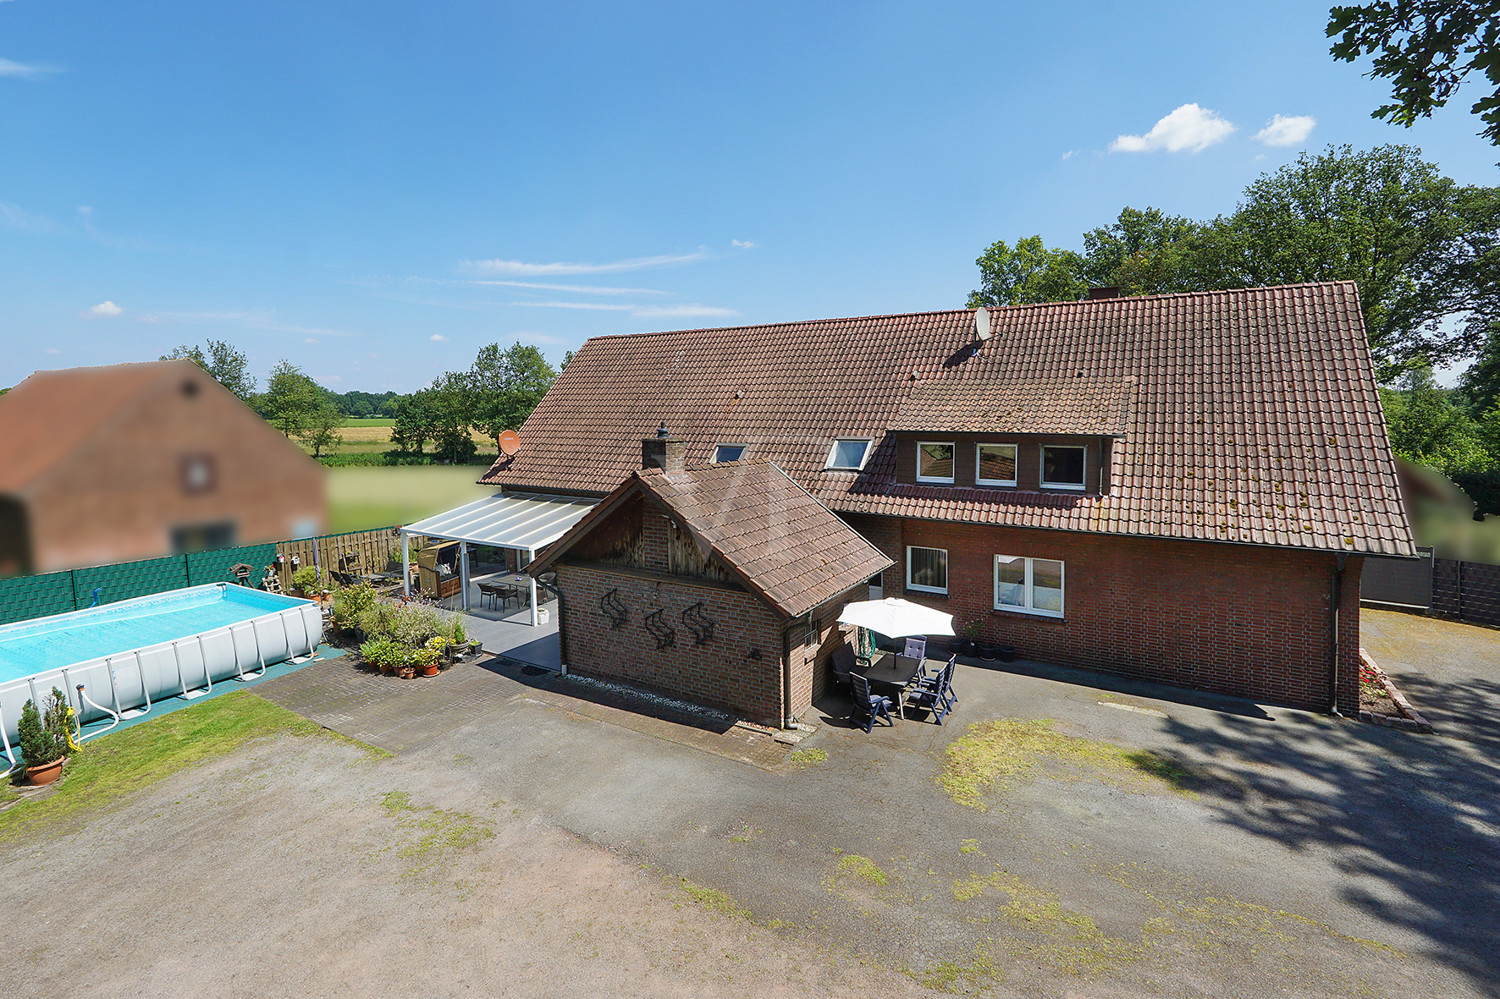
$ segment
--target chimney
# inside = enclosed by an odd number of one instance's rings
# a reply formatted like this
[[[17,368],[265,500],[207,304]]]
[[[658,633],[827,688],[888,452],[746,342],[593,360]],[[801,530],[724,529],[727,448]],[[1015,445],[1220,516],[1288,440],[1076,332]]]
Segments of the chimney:
[[[654,436],[643,439],[641,443],[641,468],[646,469],[659,468],[669,473],[678,472],[684,470],[686,445],[685,441],[671,437],[664,420]]]
[[[1107,287],[1091,287],[1088,291],[1087,296],[1087,300],[1091,300],[1109,299],[1121,297],[1121,287],[1117,286],[1111,286]]]

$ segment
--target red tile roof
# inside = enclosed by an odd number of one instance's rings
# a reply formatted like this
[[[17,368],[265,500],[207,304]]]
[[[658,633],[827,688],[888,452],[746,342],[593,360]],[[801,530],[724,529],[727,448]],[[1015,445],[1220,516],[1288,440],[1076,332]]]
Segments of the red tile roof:
[[[662,421],[688,444],[689,463],[707,462],[716,442],[749,443],[747,458],[769,458],[833,510],[1043,528],[1248,543],[1362,553],[1413,554],[1410,528],[1402,511],[1354,283],[1345,282],[1010,307],[992,310],[993,338],[973,357],[973,314],[969,310],[595,338],[584,344],[521,431],[522,449],[491,468],[482,481],[531,489],[606,493],[639,465],[640,443]],[[1126,433],[1115,445],[1110,492],[1102,497],[896,483],[893,428],[909,417],[932,423],[942,399],[954,405],[953,427],[977,418],[960,403],[972,397],[1003,407],[1008,386],[1034,393],[1078,374],[1119,391],[1100,411],[1125,415]],[[824,470],[830,446],[839,437],[872,437],[875,449],[862,472]],[[1047,421],[1080,418],[1081,399],[1039,412],[1032,433],[1057,432]],[[1134,378],[1128,401],[1119,386]]]
[[[916,385],[889,430],[976,433],[1033,433],[1043,426],[1048,433],[1123,437],[1129,427],[1134,378],[1072,378],[1064,379],[1021,379],[1000,381],[977,379],[939,379]]]
[[[527,570],[540,573],[600,523],[629,496],[642,491],[664,504],[701,544],[738,575],[747,586],[789,617],[800,615],[862,583],[894,563],[769,461],[746,460],[668,472],[657,469],[636,471]]]

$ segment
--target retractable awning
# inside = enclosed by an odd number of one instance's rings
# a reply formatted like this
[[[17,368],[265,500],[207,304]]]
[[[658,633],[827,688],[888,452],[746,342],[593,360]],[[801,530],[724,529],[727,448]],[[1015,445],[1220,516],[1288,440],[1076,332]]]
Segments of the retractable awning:
[[[470,606],[468,557],[468,544],[515,549],[529,562],[537,550],[555,541],[593,508],[598,500],[537,494],[498,493],[399,528],[404,539],[414,535],[461,542],[460,555],[461,603],[466,611]],[[410,573],[407,543],[402,543],[404,589],[410,593]],[[538,624],[535,580],[530,580],[531,625]]]
[[[596,504],[597,500],[583,498],[510,493],[490,496],[402,527],[402,533],[534,552],[560,537]]]

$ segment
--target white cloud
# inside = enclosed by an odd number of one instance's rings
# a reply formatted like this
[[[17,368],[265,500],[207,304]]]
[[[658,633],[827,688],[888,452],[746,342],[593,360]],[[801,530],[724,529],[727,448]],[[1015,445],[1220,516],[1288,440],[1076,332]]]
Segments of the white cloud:
[[[311,345],[320,342],[316,339],[311,337],[305,337],[302,343]]]
[[[84,205],[79,205],[76,209],[77,213],[82,217],[87,218],[91,216],[94,210],[92,206]]]
[[[464,283],[479,286],[499,286],[573,293],[608,295],[664,295],[669,293],[661,290],[651,289],[581,285],[542,283],[492,279],[470,279]]]
[[[638,307],[631,305],[588,302],[536,301],[515,301],[508,304],[515,306],[553,308],[599,311],[633,311]]]
[[[709,306],[693,303],[665,306],[653,306],[636,309],[631,315],[642,318],[726,317],[738,315],[737,311],[728,308]]]
[[[0,57],[0,77],[5,77],[21,79],[38,79],[59,72],[57,68],[41,64],[33,64],[23,63]]]
[[[0,202],[0,222],[13,229],[29,232],[52,233],[58,230],[57,224],[45,216],[27,211],[17,204],[9,202]]]
[[[1120,135],[1110,145],[1110,152],[1143,152],[1161,150],[1172,152],[1190,151],[1196,153],[1222,141],[1236,130],[1236,126],[1213,111],[1201,107],[1194,102],[1180,106],[1161,119],[1144,135]]]
[[[440,334],[435,334],[430,335],[429,340],[433,342],[442,343],[448,342],[449,338]]]
[[[1061,159],[1065,161],[1071,158],[1077,154],[1078,150],[1068,150],[1061,155]]]
[[[515,260],[498,259],[463,261],[461,266],[466,269],[487,274],[501,274],[527,277],[612,273],[625,272],[695,262],[707,258],[708,254],[703,249],[690,254],[659,255],[597,264],[556,262],[550,263],[531,263]]]
[[[731,239],[732,246],[743,249],[751,249],[756,248],[760,245],[751,241],[744,241],[737,239]]]
[[[1317,123],[1313,116],[1285,116],[1277,114],[1259,131],[1251,138],[1268,146],[1281,147],[1296,145],[1305,141]]]
[[[56,348],[46,348],[44,353],[48,355],[58,355],[62,352]]]
[[[88,308],[88,314],[94,317],[112,318],[117,317],[123,313],[123,308],[119,306],[110,299]]]

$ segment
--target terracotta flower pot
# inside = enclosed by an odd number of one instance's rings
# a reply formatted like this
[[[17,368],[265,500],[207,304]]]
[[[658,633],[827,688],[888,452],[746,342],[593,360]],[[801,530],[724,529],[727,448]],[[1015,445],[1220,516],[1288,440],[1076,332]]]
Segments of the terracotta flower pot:
[[[416,674],[414,667],[406,666],[398,669],[397,673],[400,678],[405,679],[409,679],[414,678]]]
[[[60,758],[49,763],[34,767],[28,766],[27,771],[28,782],[33,785],[42,785],[49,784],[57,780],[61,774],[66,758]]]
[[[439,671],[439,664],[436,662],[428,664],[423,664],[421,670],[423,677],[433,677],[438,675]]]

